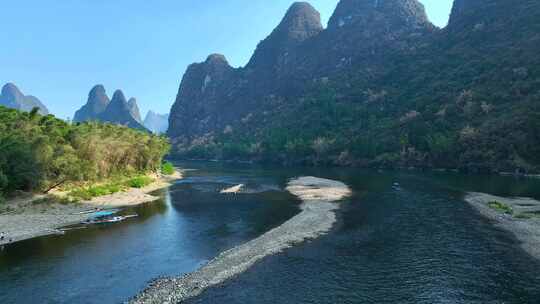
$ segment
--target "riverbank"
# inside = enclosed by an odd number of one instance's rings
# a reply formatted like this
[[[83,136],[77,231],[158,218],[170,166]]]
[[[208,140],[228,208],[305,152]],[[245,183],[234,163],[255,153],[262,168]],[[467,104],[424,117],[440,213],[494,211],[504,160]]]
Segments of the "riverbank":
[[[336,202],[351,195],[351,191],[348,186],[340,182],[312,177],[302,177],[289,182],[287,190],[302,200],[300,213],[280,226],[247,243],[224,252],[197,271],[179,278],[169,278],[156,280],[144,291],[130,303],[177,303],[200,294],[207,288],[221,283],[245,271],[258,261],[267,256],[278,253],[294,244],[302,242],[307,239],[313,239],[329,231],[337,219],[334,211],[340,207]]]
[[[171,175],[159,175],[151,176],[154,180],[154,182],[142,188],[131,188],[126,191],[98,197],[94,198],[91,200],[82,202],[83,204],[90,205],[94,207],[109,208],[118,208],[135,206],[158,200],[161,198],[148,194],[154,191],[168,187],[176,180],[182,179],[182,174],[176,170],[175,173]]]
[[[535,200],[528,198],[507,198],[495,196],[483,193],[468,193],[464,199],[485,217],[492,221],[497,227],[512,232],[521,243],[522,248],[533,257],[540,259],[540,201]]]
[[[62,233],[60,228],[80,223],[88,219],[89,214],[83,212],[99,208],[104,209],[134,206],[158,200],[160,198],[149,194],[154,191],[168,187],[174,181],[182,178],[181,172],[176,172],[171,176],[160,175],[154,177],[155,181],[149,185],[140,189],[132,188],[125,191],[109,195],[93,198],[95,199],[74,203],[64,204],[46,199],[46,196],[41,195],[37,195],[24,198],[19,198],[5,203],[0,214],[0,233],[4,233],[4,239],[0,240],[0,246],[25,240],[43,236]]]

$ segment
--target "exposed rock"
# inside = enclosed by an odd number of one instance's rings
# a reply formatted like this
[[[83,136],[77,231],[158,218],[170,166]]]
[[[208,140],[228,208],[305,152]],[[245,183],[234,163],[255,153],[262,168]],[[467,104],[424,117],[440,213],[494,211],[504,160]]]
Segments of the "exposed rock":
[[[121,90],[117,90],[114,94],[111,101],[107,107],[104,112],[99,115],[99,120],[104,122],[108,122],[125,126],[136,129],[140,129],[144,130],[147,129],[135,119],[132,115],[131,109],[125,97],[125,96]]]
[[[205,289],[222,283],[247,270],[260,260],[270,255],[278,253],[294,245],[309,239],[314,239],[324,234],[330,230],[336,221],[335,210],[339,208],[339,202],[352,194],[350,188],[342,182],[311,177],[302,177],[295,180],[290,181],[287,188],[289,192],[302,200],[301,212],[286,222],[255,239],[242,245],[233,248],[222,253],[210,262],[194,272],[178,278],[161,278],[156,280],[145,290],[129,302],[133,304],[168,303],[181,303],[202,293]]]
[[[375,65],[387,63],[385,53],[393,53],[395,49],[408,49],[421,38],[410,41],[400,37],[409,37],[411,33],[428,34],[434,29],[427,19],[423,6],[415,0],[400,1],[392,0],[380,0],[380,6],[374,7],[367,5],[365,1],[343,0],[332,20],[337,20],[348,11],[355,15],[355,26],[338,33],[334,32],[334,21],[330,29],[324,30],[321,24],[320,15],[310,4],[304,2],[294,3],[275,30],[257,46],[253,56],[245,68],[237,69],[230,67],[223,55],[212,55],[203,63],[190,65],[182,80],[176,101],[172,108],[168,133],[175,143],[187,143],[197,137],[220,132],[227,127],[236,129],[235,125],[251,113],[261,111],[269,100],[280,101],[279,96],[291,97],[300,94],[316,78],[325,78],[327,83],[330,76],[341,74],[357,62],[365,62],[369,66],[374,66],[373,71],[383,70]]]
[[[132,117],[138,122],[142,124],[143,123],[142,120],[139,108],[137,102],[136,98],[133,98],[133,97],[128,100],[128,104]]]
[[[303,2],[297,2],[292,5],[279,25],[269,36],[258,45],[255,52],[247,66],[247,69],[252,69],[258,72],[278,72],[282,66],[288,63],[287,59],[288,53],[294,48],[304,41],[319,34],[323,29],[321,22],[320,13],[313,8],[309,3]]]
[[[174,105],[171,112],[169,134],[176,154],[205,152],[200,157],[225,158],[229,155],[248,160],[294,161],[312,163],[323,157],[329,163],[335,161],[342,152],[355,150],[360,143],[385,148],[375,153],[359,152],[357,164],[387,166],[388,155],[392,161],[401,159],[399,143],[404,131],[415,137],[416,132],[399,130],[400,122],[418,113],[411,125],[425,126],[427,134],[406,143],[429,156],[430,166],[448,166],[452,159],[455,167],[495,165],[504,169],[518,165],[529,169],[540,166],[537,131],[523,125],[531,120],[538,106],[534,99],[539,93],[535,80],[540,78],[538,51],[540,47],[540,4],[537,0],[456,0],[448,26],[442,30],[430,24],[423,6],[418,0],[341,0],[326,29],[321,28],[319,14],[307,3],[297,3],[292,6],[276,29],[259,44],[247,67],[235,69],[229,66],[223,56],[215,56],[203,63],[191,65],[184,76]],[[456,153],[445,161],[425,144],[426,138],[459,138],[459,132],[472,122],[479,131],[478,140],[485,140],[482,144],[462,146],[447,153]],[[339,139],[331,151],[324,156],[305,144],[329,133]],[[472,88],[476,93],[475,100],[457,106],[453,101],[459,93]],[[516,161],[525,155],[525,161]]]
[[[43,115],[49,114],[49,112],[45,105],[37,98],[31,95],[26,96],[21,92],[17,86],[12,83],[7,83],[2,89],[0,96],[0,105],[10,108],[28,112],[35,108],[35,107],[39,108],[39,113]]]
[[[75,114],[73,121],[78,122],[98,120],[100,114],[102,114],[110,103],[109,97],[107,96],[106,91],[103,85],[97,85],[92,88],[89,94],[87,103],[79,110]]]
[[[477,13],[479,8],[487,8],[490,6],[496,5],[497,2],[504,2],[499,0],[454,0],[454,2],[449,22],[450,24],[454,24],[464,19],[469,18],[473,15]]]
[[[240,193],[245,186],[244,184],[240,184],[235,186],[223,189],[219,192],[222,194],[236,194]]]
[[[173,106],[171,112],[170,125],[168,133],[173,137],[188,137],[194,134],[203,134],[214,129],[217,123],[215,120],[206,120],[207,116],[217,120],[219,117],[215,115],[218,110],[218,104],[224,101],[223,97],[231,87],[232,80],[235,76],[236,70],[229,65],[224,55],[214,54],[209,56],[205,62],[193,64],[189,66],[182,80],[175,104]],[[228,110],[221,108],[223,113]]]
[[[499,197],[484,193],[467,193],[465,200],[475,208],[482,215],[487,218],[499,228],[509,231],[514,234],[519,241],[521,247],[533,257],[540,260],[540,219],[537,214],[540,214],[540,202],[531,198],[517,198]],[[493,204],[507,208],[506,210],[494,207]]]
[[[391,31],[401,31],[408,28],[422,28],[427,26],[431,26],[423,5],[416,0],[341,0],[334,13],[329,21],[329,30],[335,30],[350,27],[354,27],[365,31],[372,30],[380,31],[377,27],[384,26],[384,30]]]
[[[509,33],[514,33],[515,29],[522,28],[526,25],[531,25],[530,21],[540,18],[537,12],[540,8],[540,2],[533,0],[522,0],[518,1],[510,0],[455,0],[454,2],[447,29],[454,32],[460,31],[464,31],[463,34],[469,34],[472,32],[479,32],[485,36],[486,29],[488,33],[501,34],[505,35]],[[531,17],[535,19],[528,20]]]
[[[387,63],[391,61],[398,55],[405,56],[417,49],[437,30],[429,21],[423,5],[418,0],[341,0],[329,21],[328,28],[312,39],[307,41],[298,47],[296,53],[292,55],[295,59],[287,73],[287,80],[282,83],[287,83],[296,88],[305,88],[309,80],[315,78],[338,78],[350,71],[359,74],[359,78],[367,81],[385,73],[389,67]],[[287,92],[302,90],[287,88]]]
[[[74,122],[96,121],[107,122],[123,125],[136,129],[147,130],[142,124],[139,109],[135,98],[131,98],[128,103],[122,91],[118,90],[114,93],[112,101],[110,100],[103,85],[96,85],[91,90],[89,94],[87,103],[79,110],[75,113]]]

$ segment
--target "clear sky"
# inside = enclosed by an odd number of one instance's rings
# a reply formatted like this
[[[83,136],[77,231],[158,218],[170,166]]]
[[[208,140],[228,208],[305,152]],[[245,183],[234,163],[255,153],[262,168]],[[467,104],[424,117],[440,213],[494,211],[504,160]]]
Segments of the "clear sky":
[[[293,0],[74,0],[18,0],[14,1],[4,1],[0,15],[0,38],[3,42],[0,51],[0,85],[13,81],[24,93],[37,96],[48,106],[52,113],[62,118],[73,117],[75,111],[85,103],[90,89],[94,84],[104,84],[110,97],[115,89],[121,88],[128,97],[137,97],[143,117],[149,109],[166,114],[173,103],[184,71],[190,63],[204,61],[209,53],[223,53],[234,67],[245,65],[259,41],[265,38],[280,21]],[[453,0],[420,0],[425,6],[432,22],[441,27],[446,25]],[[311,4],[320,11],[325,25],[339,0],[310,0]]]

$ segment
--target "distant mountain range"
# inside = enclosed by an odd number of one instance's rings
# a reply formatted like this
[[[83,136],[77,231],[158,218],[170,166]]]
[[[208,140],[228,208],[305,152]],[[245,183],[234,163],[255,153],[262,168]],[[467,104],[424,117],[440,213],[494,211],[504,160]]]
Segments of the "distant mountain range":
[[[166,133],[169,124],[168,119],[169,121],[169,115],[167,114],[159,114],[152,111],[149,111],[146,116],[143,123],[145,127],[151,131],[156,134],[162,134]]]
[[[73,120],[74,122],[95,121],[108,122],[143,130],[149,130],[157,134],[162,134],[166,132],[168,127],[168,114],[159,114],[149,111],[143,123],[137,101],[134,97],[127,100],[122,91],[118,89],[113,95],[112,101],[107,95],[103,85],[96,85],[90,91],[87,102],[83,107],[76,112]],[[49,114],[47,107],[37,98],[33,96],[23,94],[16,85],[9,83],[2,88],[0,96],[0,105],[17,110],[29,112],[37,106],[40,114],[45,115]]]
[[[190,65],[184,75],[171,113],[168,133],[173,143],[173,151],[179,157],[242,159],[289,163],[387,167],[424,167],[455,168],[473,171],[510,171],[527,172],[540,170],[540,0],[455,0],[448,25],[443,30],[431,24],[421,3],[416,0],[341,0],[330,20],[327,29],[322,26],[319,13],[308,3],[300,2],[292,5],[274,31],[258,45],[246,67],[232,68],[222,54],[210,55],[205,62]]]
[[[142,123],[141,117],[136,99],[132,98],[128,101],[121,89],[114,92],[112,100],[110,100],[103,85],[97,85],[92,88],[88,96],[88,101],[81,109],[76,112],[73,120],[74,122],[95,121],[109,122],[115,124],[124,125],[131,128],[146,130]]]
[[[35,108],[35,107],[39,108],[39,113],[43,115],[49,114],[49,111],[45,105],[37,98],[33,96],[29,95],[24,95],[15,84],[11,83],[7,83],[2,89],[0,96],[0,105],[10,108],[28,112]]]

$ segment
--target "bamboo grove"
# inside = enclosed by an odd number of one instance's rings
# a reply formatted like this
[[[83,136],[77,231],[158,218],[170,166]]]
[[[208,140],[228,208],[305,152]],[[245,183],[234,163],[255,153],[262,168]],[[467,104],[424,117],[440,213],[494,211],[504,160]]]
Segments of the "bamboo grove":
[[[145,173],[159,170],[164,156],[169,150],[169,144],[166,138],[153,135],[147,132],[116,125],[93,122],[78,124],[72,124],[56,118],[52,115],[44,116],[39,115],[36,109],[27,113],[0,107],[0,198],[16,191],[37,191],[46,192],[65,183],[97,181],[117,176]]]

